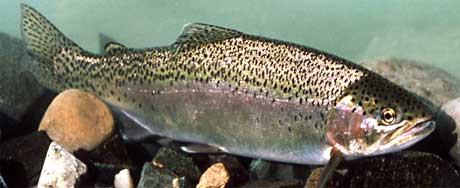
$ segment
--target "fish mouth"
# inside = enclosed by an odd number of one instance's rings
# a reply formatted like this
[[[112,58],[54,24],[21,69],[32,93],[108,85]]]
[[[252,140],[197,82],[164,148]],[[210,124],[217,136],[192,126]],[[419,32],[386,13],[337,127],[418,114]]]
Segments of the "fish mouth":
[[[388,140],[389,142],[384,145],[388,145],[393,147],[390,149],[394,151],[398,150],[402,150],[407,148],[421,140],[426,137],[434,131],[435,127],[435,122],[429,118],[425,118],[420,120],[412,125],[404,125],[393,132]]]

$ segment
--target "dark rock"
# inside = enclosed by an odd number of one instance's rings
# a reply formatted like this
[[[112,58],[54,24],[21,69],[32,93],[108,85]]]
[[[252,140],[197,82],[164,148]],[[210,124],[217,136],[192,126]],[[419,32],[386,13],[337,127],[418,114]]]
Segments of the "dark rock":
[[[37,187],[75,187],[77,184],[77,180],[79,180],[80,176],[86,173],[87,169],[86,165],[79,160],[70,153],[63,147],[59,145],[54,142],[52,142],[49,147],[41,172]]]
[[[388,58],[389,59],[365,60],[361,61],[361,64],[366,67],[410,91],[415,93],[431,101],[438,107],[455,98],[459,97],[460,93],[460,80],[442,69],[411,60]]]
[[[141,175],[141,179],[139,181],[137,188],[150,188],[154,187],[171,188],[181,188],[192,187],[189,185],[191,185],[186,178],[177,176],[175,173],[167,169],[158,167],[153,165],[150,163],[145,163],[143,167]]]
[[[332,178],[328,183],[328,186],[339,187],[460,187],[460,177],[456,169],[448,162],[432,154],[426,153],[406,151],[396,153],[387,155],[364,158],[345,162],[340,165],[336,170],[340,173],[335,173]]]
[[[250,173],[252,179],[267,180],[267,179],[282,180],[295,180],[293,179],[301,180],[305,178],[309,174],[310,170],[309,166],[283,163],[267,161],[259,159],[256,159],[251,162],[249,169]]]
[[[0,107],[0,111],[6,114],[10,117],[18,121],[19,121],[31,104],[33,104],[34,100],[41,96],[41,94],[45,92],[45,88],[40,85],[23,65],[27,65],[29,60],[26,52],[25,45],[22,40],[15,38],[3,33],[0,33],[0,68],[1,66],[0,73],[2,77],[0,84]]]
[[[126,146],[118,134],[114,134],[109,138],[92,151],[80,150],[75,151],[74,155],[85,163],[88,167],[88,175],[85,176],[86,180],[82,186],[91,187],[97,186],[102,187],[112,186],[114,181],[114,177],[120,170],[127,169],[131,170],[131,174],[137,181],[141,170],[134,165],[130,159]]]
[[[51,142],[46,133],[41,132],[37,132],[32,134],[8,140],[0,144],[0,169],[7,184],[12,187],[26,187],[34,185],[37,183],[48,148],[48,147]]]
[[[129,159],[128,153],[127,149],[125,145],[118,134],[113,134],[112,136],[107,139],[101,144],[93,150],[89,152],[89,156],[91,160],[91,161],[101,163],[111,164],[121,166],[131,166],[131,162]]]
[[[220,188],[229,187],[230,181],[230,174],[227,169],[223,163],[215,163],[206,170],[201,176],[198,185],[195,187],[200,188]]]
[[[157,152],[161,147],[161,146],[155,143],[155,140],[146,139],[139,142],[126,142],[125,144],[128,154],[130,160],[131,160],[132,164],[137,166],[141,166],[143,165],[145,161],[151,161],[155,156]]]
[[[25,46],[22,40],[15,38],[3,33],[0,33],[0,73],[1,77],[0,84],[0,129],[2,129],[3,135],[3,140],[32,133],[36,130],[38,123],[41,119],[43,113],[54,95],[54,93],[43,87],[39,83],[29,71],[32,67],[31,62],[26,52]]]
[[[195,164],[192,158],[188,156],[181,152],[177,152],[171,149],[166,147],[162,147],[158,152],[154,158],[153,161],[154,164],[159,167],[168,169],[180,176],[184,176],[188,178],[193,181],[197,181],[198,180],[201,173],[197,166]]]
[[[249,169],[250,175],[252,179],[268,179],[273,172],[272,165],[272,163],[268,161],[260,159],[254,159],[251,163]]]
[[[133,181],[133,185],[137,183],[140,177],[141,170],[140,167],[134,166],[129,166],[129,167],[117,165],[87,161],[84,161],[88,168],[87,173],[80,178],[79,185],[81,187],[112,187],[114,182],[114,178],[117,173],[124,169],[129,169]]]
[[[450,148],[449,153],[451,157],[455,160],[456,160],[458,166],[460,163],[460,98],[457,98],[444,104],[441,109],[445,112],[442,117],[444,118],[439,118],[439,124],[438,129],[442,128],[440,133],[446,138],[450,138],[448,137],[455,138],[455,139],[450,141],[454,143],[452,147]]]
[[[256,180],[258,181],[253,181],[246,184],[238,188],[303,188],[303,182],[299,180],[285,180],[281,181],[265,180]]]

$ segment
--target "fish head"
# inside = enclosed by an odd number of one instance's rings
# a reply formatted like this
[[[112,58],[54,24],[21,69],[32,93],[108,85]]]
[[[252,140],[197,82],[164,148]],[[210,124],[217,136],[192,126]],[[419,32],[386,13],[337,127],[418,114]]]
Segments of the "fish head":
[[[366,82],[357,83],[348,90],[343,97],[338,100],[336,106],[328,112],[326,123],[326,137],[329,144],[338,149],[345,155],[358,157],[363,156],[369,156],[389,153],[402,150],[414,144],[429,135],[435,128],[435,123],[431,120],[434,114],[432,109],[417,96],[382,78],[378,77]]]

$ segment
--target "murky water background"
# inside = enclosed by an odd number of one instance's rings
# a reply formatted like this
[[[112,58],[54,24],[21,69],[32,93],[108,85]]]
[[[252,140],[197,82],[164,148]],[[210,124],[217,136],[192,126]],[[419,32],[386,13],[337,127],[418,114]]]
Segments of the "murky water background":
[[[74,41],[90,51],[99,52],[99,33],[103,33],[130,47],[139,48],[171,44],[179,34],[183,25],[192,22],[200,22],[229,27],[248,33],[294,42],[323,50],[354,61],[365,59],[383,57],[394,57],[411,59],[441,67],[460,78],[460,1],[453,0],[445,1],[401,1],[397,0],[377,1],[310,1],[301,0],[283,1],[234,0],[230,1],[181,0],[177,1],[163,0],[147,1],[94,1],[90,0],[68,1],[59,1],[55,0],[43,2],[31,1],[0,1],[0,31],[19,36],[19,2],[26,2],[41,12],[64,33]]]

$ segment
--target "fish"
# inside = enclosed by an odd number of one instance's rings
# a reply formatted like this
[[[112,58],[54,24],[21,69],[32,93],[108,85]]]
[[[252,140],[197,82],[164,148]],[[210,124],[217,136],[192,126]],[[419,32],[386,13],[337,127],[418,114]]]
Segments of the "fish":
[[[107,44],[107,54],[101,55],[88,52],[69,39],[41,14],[30,6],[22,4],[21,29],[30,55],[37,68],[33,71],[40,83],[57,91],[69,88],[76,88],[96,94],[114,109],[133,120],[146,132],[175,140],[207,146],[212,150],[192,148],[188,151],[215,151],[249,157],[290,163],[334,166],[340,158],[352,159],[389,153],[405,149],[429,135],[435,128],[432,109],[417,96],[373,72],[345,59],[311,47],[249,34],[223,27],[199,23],[185,25],[181,34],[171,46],[137,49],[129,48],[117,43]]]

